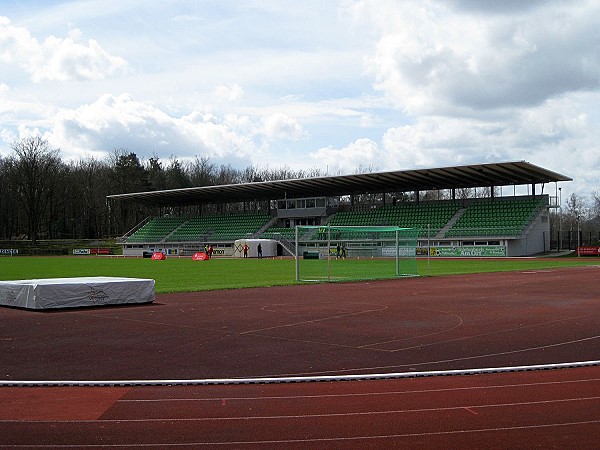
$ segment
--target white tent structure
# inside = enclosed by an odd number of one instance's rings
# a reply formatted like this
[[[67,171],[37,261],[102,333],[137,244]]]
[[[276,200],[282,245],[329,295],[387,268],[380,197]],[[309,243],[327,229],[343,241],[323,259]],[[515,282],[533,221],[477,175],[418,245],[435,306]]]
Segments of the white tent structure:
[[[270,239],[239,239],[234,242],[234,250],[233,257],[243,257],[244,255],[243,251],[244,245],[248,245],[248,257],[254,258],[258,257],[258,247],[260,243],[262,251],[262,257],[272,257],[277,256],[277,241]]]
[[[79,278],[62,278],[0,281],[0,305],[32,309],[47,309],[129,304],[150,303],[154,301],[155,297],[154,286],[156,282],[152,279],[122,278],[110,277],[81,277]]]

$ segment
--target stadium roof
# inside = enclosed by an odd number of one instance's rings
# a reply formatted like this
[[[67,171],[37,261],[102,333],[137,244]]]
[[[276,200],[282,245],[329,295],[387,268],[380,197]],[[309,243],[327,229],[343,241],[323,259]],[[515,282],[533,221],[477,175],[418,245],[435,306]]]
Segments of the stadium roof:
[[[208,203],[226,203],[242,201],[311,197],[327,197],[366,193],[403,192],[480,187],[539,184],[562,181],[572,181],[571,178],[523,161],[423,169],[307,178],[222,185],[110,195],[106,198],[113,200],[127,200],[145,204],[158,205],[184,205]]]

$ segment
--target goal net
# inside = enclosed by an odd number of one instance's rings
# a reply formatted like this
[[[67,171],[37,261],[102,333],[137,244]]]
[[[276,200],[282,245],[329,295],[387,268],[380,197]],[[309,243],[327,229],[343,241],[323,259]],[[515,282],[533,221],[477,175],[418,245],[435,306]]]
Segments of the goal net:
[[[418,229],[387,226],[300,226],[296,227],[296,281],[311,281],[324,282],[381,279],[418,276],[416,257],[416,251],[418,236]]]

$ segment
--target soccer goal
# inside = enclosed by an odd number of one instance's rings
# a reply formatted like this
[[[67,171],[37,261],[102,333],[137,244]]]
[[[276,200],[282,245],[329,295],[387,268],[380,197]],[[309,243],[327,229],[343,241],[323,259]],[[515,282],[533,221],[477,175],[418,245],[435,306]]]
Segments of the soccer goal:
[[[416,251],[419,229],[388,226],[300,226],[296,227],[296,281],[311,281],[324,282],[381,279],[418,276],[416,260]]]

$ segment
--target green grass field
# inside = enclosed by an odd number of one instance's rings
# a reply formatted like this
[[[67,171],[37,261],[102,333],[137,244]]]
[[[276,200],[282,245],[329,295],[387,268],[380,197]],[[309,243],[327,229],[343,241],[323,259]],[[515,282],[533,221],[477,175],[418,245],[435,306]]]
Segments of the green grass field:
[[[148,259],[114,258],[86,256],[68,256],[63,257],[0,257],[0,280],[94,276],[149,278],[156,279],[156,293],[195,291],[295,284],[295,270],[294,261],[290,259],[248,259],[216,258],[210,261],[193,261],[189,258],[170,258],[164,261],[155,261]],[[417,261],[418,271],[421,276],[438,276],[469,273],[545,269],[560,267],[585,266],[600,264],[600,259],[596,258],[560,258],[486,259],[432,259],[428,262],[425,258]],[[345,261],[351,265],[356,264],[356,270],[361,273],[374,269],[371,278],[377,278],[378,264],[369,265],[362,261]]]

